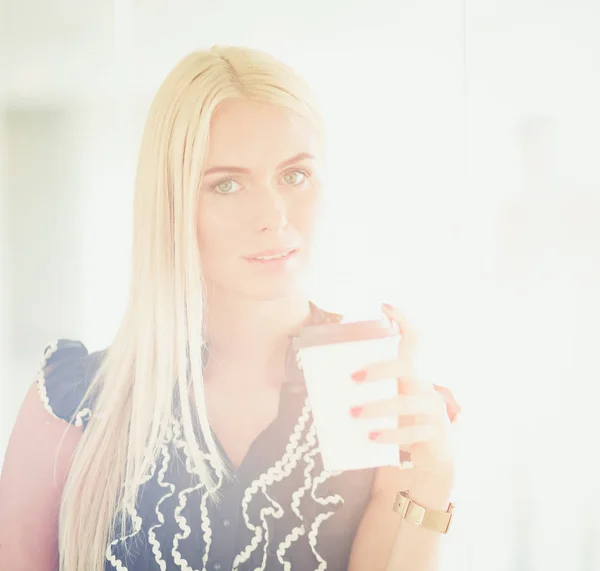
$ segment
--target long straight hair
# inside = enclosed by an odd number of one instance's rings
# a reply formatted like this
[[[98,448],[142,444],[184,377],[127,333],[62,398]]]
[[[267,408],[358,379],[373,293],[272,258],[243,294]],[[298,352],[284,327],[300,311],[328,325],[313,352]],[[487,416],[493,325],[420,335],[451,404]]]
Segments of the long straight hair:
[[[247,48],[218,46],[188,55],[166,77],[152,102],[143,133],[135,184],[131,289],[123,319],[86,395],[96,394],[92,416],[78,446],[64,487],[59,520],[60,571],[103,571],[110,541],[125,534],[128,514],[133,512],[141,484],[157,461],[162,446],[178,423],[194,477],[210,491],[214,489],[214,474],[208,469],[193,422],[197,421],[215,468],[226,474],[225,465],[210,431],[203,390],[203,320],[206,296],[196,231],[197,200],[209,143],[211,119],[218,105],[226,100],[243,99],[281,106],[306,118],[322,133],[322,126],[312,93],[304,80],[288,66],[264,52]]]

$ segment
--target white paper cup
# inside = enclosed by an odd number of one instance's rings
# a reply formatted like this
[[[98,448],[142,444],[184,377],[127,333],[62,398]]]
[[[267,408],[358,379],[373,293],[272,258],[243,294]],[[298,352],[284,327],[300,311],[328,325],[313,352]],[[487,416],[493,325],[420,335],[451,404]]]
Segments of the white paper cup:
[[[412,467],[410,461],[400,463],[400,452],[397,445],[376,443],[368,439],[369,432],[395,428],[399,425],[397,417],[370,419],[356,419],[351,416],[350,408],[370,402],[392,398],[398,395],[398,384],[395,378],[376,381],[357,382],[351,379],[352,374],[370,364],[392,360],[397,357],[400,338],[397,326],[387,319],[306,326],[294,340],[299,367],[303,370],[308,395],[311,405],[324,467],[328,471],[333,472],[372,468],[387,465],[408,468]]]

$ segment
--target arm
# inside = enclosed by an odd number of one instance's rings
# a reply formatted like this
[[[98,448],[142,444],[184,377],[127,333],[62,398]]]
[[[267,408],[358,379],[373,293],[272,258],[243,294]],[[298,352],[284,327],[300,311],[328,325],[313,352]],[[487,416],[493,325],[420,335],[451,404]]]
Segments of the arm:
[[[398,378],[398,397],[363,405],[354,416],[366,418],[398,417],[398,428],[371,433],[369,437],[376,442],[396,444],[400,450],[410,453],[413,467],[410,471],[390,467],[380,468],[376,474],[371,497],[355,538],[350,560],[350,571],[374,570],[381,571],[439,571],[439,534],[405,520],[392,510],[398,492],[410,490],[410,498],[426,509],[443,512],[447,511],[454,481],[454,450],[450,426],[461,410],[448,389],[422,381],[414,377],[413,360],[417,335],[397,308],[384,304],[382,308],[387,317],[397,323],[402,334],[402,340],[397,359],[368,366],[353,375],[354,380],[361,382],[375,381],[386,378]]]
[[[393,467],[385,467],[378,470],[374,483],[371,498],[359,527],[352,549],[349,567],[349,571],[360,571],[367,569],[374,571],[437,571],[439,567],[439,550],[440,534],[414,525],[402,519],[392,509],[397,492],[410,489],[410,496],[420,504],[430,509],[445,511],[450,500],[451,486],[441,488],[437,482],[429,482],[424,477],[415,478],[414,469],[401,471]]]
[[[35,383],[27,393],[11,435],[6,453],[0,478],[0,570],[31,571],[54,571],[58,569],[58,516],[63,488],[74,451],[81,437],[81,429],[68,425],[45,410],[40,399]]]

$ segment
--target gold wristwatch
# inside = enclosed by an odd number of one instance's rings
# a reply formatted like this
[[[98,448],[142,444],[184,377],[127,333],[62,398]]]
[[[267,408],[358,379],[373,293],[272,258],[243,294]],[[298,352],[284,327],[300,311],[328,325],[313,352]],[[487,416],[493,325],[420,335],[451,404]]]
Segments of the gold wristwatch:
[[[408,491],[402,491],[397,494],[393,509],[403,518],[418,526],[421,526],[429,530],[447,534],[449,529],[453,514],[454,508],[454,504],[450,503],[446,512],[432,510],[427,509],[413,501],[408,495]]]

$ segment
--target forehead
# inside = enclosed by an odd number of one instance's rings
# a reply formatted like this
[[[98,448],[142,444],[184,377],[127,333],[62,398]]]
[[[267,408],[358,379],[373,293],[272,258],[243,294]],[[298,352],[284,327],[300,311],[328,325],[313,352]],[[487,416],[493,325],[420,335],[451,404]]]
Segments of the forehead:
[[[301,152],[309,152],[318,157],[319,147],[319,134],[312,124],[303,117],[282,107],[251,101],[225,101],[217,107],[211,121],[209,150],[207,160],[207,167],[223,165],[234,166],[248,166],[268,162],[278,163]]]

